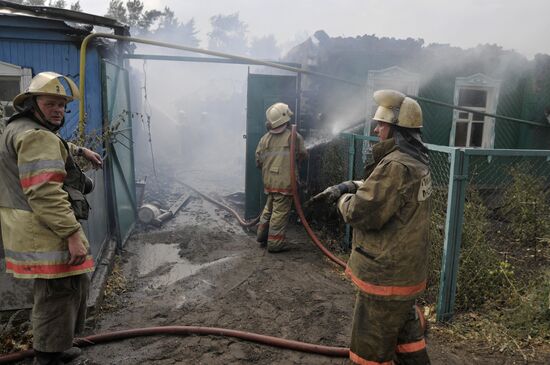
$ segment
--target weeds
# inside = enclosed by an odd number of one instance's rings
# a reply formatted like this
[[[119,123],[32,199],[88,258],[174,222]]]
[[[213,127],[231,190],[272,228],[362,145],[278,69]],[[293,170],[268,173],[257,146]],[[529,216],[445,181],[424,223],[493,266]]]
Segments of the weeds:
[[[119,255],[117,255],[110,275],[107,281],[104,292],[104,296],[99,307],[99,312],[108,312],[117,310],[122,304],[120,297],[120,295],[126,292],[128,284],[123,272],[121,260]]]
[[[508,223],[502,232],[503,236],[509,243],[510,239],[518,245],[531,248],[536,259],[542,244],[548,246],[547,238],[550,237],[550,203],[550,191],[544,191],[544,178],[529,173],[528,171],[534,169],[528,166],[516,166],[511,169],[510,174],[512,180],[510,184],[505,190],[503,196],[503,206],[499,215]]]
[[[465,204],[461,251],[455,306],[456,314],[452,324],[447,330],[456,337],[486,343],[490,351],[519,355],[526,361],[537,358],[537,348],[550,344],[550,272],[545,254],[548,248],[550,229],[549,193],[544,191],[544,179],[526,172],[526,168],[511,168],[509,183],[502,191],[501,203],[496,209],[488,209],[480,194],[470,185]]]

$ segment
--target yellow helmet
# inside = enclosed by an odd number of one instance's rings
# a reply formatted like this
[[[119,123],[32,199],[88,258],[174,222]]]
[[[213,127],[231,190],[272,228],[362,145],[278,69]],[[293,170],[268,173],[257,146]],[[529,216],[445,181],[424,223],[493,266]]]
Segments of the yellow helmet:
[[[67,102],[78,100],[80,96],[78,86],[68,77],[52,72],[40,72],[32,79],[28,88],[13,99],[13,105],[16,110],[21,111],[24,109],[24,101],[31,97],[44,95],[59,96],[65,98]],[[66,86],[68,86],[68,91]]]
[[[406,128],[418,128],[422,127],[422,111],[420,105],[415,100],[396,90],[379,90],[374,93],[373,98],[379,106],[376,111],[373,120],[394,124]]]
[[[271,128],[274,129],[279,127],[288,122],[292,118],[293,113],[287,104],[279,102],[270,106],[266,111],[266,115],[267,121],[271,124]]]

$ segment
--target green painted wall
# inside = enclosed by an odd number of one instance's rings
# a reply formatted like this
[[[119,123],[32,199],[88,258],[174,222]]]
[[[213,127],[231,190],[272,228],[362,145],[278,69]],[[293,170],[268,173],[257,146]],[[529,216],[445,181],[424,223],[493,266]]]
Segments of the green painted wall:
[[[294,112],[294,116],[299,114],[296,109],[297,101],[297,78],[293,76],[267,75],[256,74],[248,74],[247,106],[246,143],[246,165],[245,188],[245,219],[251,219],[257,217],[261,212],[266,200],[263,190],[263,185],[260,171],[255,164],[255,151],[258,143],[262,136],[267,132],[265,125],[266,120],[265,113],[266,109],[271,105],[277,102],[283,102],[289,105]],[[289,123],[294,123],[294,118]]]
[[[463,49],[443,44],[424,45],[423,40],[384,38],[368,35],[352,38],[331,37],[321,31],[314,34],[319,42],[314,46],[309,41],[291,51],[286,60],[315,65],[310,69],[366,84],[368,70],[379,70],[395,66],[420,75],[419,96],[453,104],[456,77],[467,77],[479,73],[501,82],[496,114],[548,124],[544,116],[545,107],[550,109],[550,55],[537,55],[534,60],[529,60],[517,52],[505,50],[496,45],[484,45],[468,49]],[[365,117],[366,111],[360,107],[366,103],[366,87],[359,88],[318,78],[308,78],[308,93],[316,92],[318,111],[326,115],[325,120],[329,122],[342,118],[351,121]],[[550,129],[535,127],[503,120],[496,120],[494,147],[507,149],[530,148],[550,148]],[[452,110],[426,103],[422,103],[425,120],[424,136],[426,141],[433,144],[448,145],[452,126]],[[317,129],[326,128],[319,119]]]

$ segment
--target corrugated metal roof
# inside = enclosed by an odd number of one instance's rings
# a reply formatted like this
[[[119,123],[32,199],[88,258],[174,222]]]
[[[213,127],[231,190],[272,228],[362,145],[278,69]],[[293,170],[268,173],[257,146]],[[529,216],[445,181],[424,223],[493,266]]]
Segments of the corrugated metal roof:
[[[0,0],[0,14],[6,14],[19,15],[44,18],[62,21],[72,28],[81,29],[85,25],[94,25],[111,28],[115,30],[115,34],[124,35],[129,34],[129,26],[111,18],[81,12],[72,10],[56,8],[44,6],[31,6],[18,4],[3,0]]]

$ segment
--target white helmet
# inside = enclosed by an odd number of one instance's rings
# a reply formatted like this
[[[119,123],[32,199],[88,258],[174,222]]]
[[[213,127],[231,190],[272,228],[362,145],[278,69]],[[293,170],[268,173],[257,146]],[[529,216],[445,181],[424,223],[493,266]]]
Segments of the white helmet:
[[[379,90],[374,93],[373,98],[379,106],[376,111],[373,120],[394,124],[406,128],[418,128],[422,127],[422,111],[420,105],[415,100],[396,90]]]
[[[21,111],[24,109],[24,102],[31,97],[45,95],[63,97],[68,102],[74,100],[78,100],[80,96],[78,87],[70,78],[54,72],[40,72],[32,79],[28,88],[22,93],[16,96],[13,100],[13,105],[16,110]]]
[[[293,114],[288,105],[280,102],[279,102],[270,106],[266,111],[266,116],[267,120],[271,125],[271,129],[275,129],[283,125],[288,122],[291,118]]]

